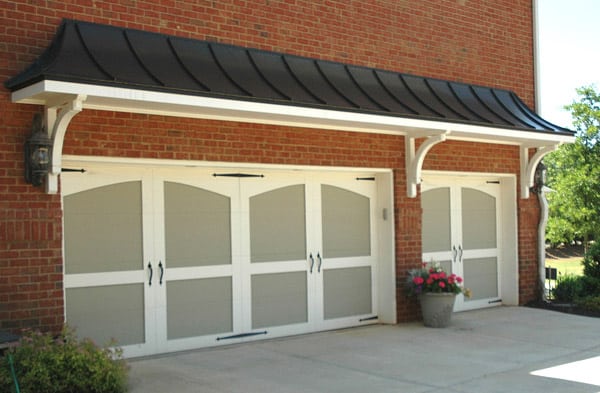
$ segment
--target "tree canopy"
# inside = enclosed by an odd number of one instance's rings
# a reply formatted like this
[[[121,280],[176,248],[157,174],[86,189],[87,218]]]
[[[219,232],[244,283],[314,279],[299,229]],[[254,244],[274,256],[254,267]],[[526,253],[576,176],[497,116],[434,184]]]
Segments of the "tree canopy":
[[[585,245],[591,239],[599,239],[600,229],[600,96],[592,86],[577,88],[578,100],[564,107],[572,113],[573,125],[577,131],[575,143],[562,145],[554,152],[548,155],[544,161],[547,167],[548,186],[554,191],[548,193],[549,211],[549,217],[546,234],[547,238],[552,244],[569,243],[578,239],[583,240]]]

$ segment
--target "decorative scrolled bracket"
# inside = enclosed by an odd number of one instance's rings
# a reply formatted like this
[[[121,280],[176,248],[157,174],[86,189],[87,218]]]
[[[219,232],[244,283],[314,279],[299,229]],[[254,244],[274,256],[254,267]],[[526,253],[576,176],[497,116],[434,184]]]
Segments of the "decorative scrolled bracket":
[[[62,162],[62,153],[65,133],[70,122],[75,115],[82,111],[83,107],[83,102],[87,99],[85,95],[68,96],[68,99],[63,99],[54,104],[50,104],[45,107],[45,119],[50,138],[52,141],[51,167],[47,177],[46,186],[46,193],[55,195],[58,191],[58,177],[61,172]]]
[[[534,186],[534,179],[536,167],[546,154],[548,154],[557,149],[558,144],[538,147],[535,154],[530,159],[529,154],[529,148],[522,146],[520,150],[520,166],[521,198],[525,199],[529,198],[530,188]]]
[[[405,150],[407,189],[407,196],[414,199],[417,195],[417,185],[421,183],[421,173],[424,160],[428,152],[437,144],[445,141],[449,131],[447,131],[440,134],[431,135],[426,137],[427,139],[420,145],[418,150],[415,151],[415,137],[409,135],[405,137]]]

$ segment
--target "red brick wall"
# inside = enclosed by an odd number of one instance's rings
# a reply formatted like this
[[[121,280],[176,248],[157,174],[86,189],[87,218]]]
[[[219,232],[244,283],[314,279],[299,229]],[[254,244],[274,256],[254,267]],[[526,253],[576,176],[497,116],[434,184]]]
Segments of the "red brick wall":
[[[0,327],[15,330],[22,327],[31,326],[46,328],[54,328],[63,322],[62,280],[61,221],[60,197],[47,195],[23,182],[23,140],[32,119],[31,109],[8,104],[8,98],[5,92],[0,103],[0,284]]]
[[[519,280],[520,302],[522,304],[535,299],[539,296],[538,275],[538,271],[537,232],[540,215],[538,199],[536,195],[532,193],[528,200],[519,199],[518,209],[519,225]]]
[[[45,49],[62,18],[73,18],[194,38],[211,40],[410,73],[514,90],[530,105],[534,101],[533,68],[532,11],[531,0],[396,0],[392,1],[338,0],[319,1],[309,0],[286,1],[282,0],[178,1],[143,0],[103,1],[97,0],[67,1],[18,1],[0,1],[1,18],[0,33],[7,62],[2,64],[0,76],[3,80],[25,67]]]
[[[0,1],[0,79],[4,81],[24,69],[46,48],[62,18],[72,18],[241,45],[513,90],[531,106],[534,98],[531,0],[501,0],[490,2],[484,0],[308,1],[195,1],[91,1]],[[110,113],[98,113],[86,110],[72,121],[65,142],[65,153],[74,154],[340,166],[388,167],[395,170],[397,256],[399,280],[403,281],[404,271],[420,262],[420,201],[406,197],[403,138],[382,135],[324,131]],[[63,318],[60,196],[47,194],[24,183],[22,176],[22,144],[28,133],[33,112],[41,108],[10,104],[10,94],[2,86],[0,99],[0,328],[40,327],[44,329],[57,329]],[[425,163],[427,169],[442,168],[454,170],[518,172],[518,152],[516,148],[496,145],[480,145],[464,150],[464,143],[448,142],[433,148]],[[537,201],[519,201],[519,237],[522,302],[534,295],[536,238]],[[414,313],[413,306],[405,302],[399,287],[399,320],[409,320]]]

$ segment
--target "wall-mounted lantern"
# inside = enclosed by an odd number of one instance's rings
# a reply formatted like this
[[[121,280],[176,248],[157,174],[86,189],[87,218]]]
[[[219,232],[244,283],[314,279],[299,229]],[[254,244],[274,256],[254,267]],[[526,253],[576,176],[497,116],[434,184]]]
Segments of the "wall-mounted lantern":
[[[44,184],[44,180],[48,173],[50,167],[52,143],[47,133],[44,128],[42,120],[42,115],[38,113],[34,115],[31,134],[25,142],[24,147],[24,153],[25,181],[35,186],[40,186]]]
[[[536,194],[541,194],[546,183],[546,177],[547,169],[543,162],[540,162],[537,166],[534,175],[534,185],[532,188],[532,192]]]

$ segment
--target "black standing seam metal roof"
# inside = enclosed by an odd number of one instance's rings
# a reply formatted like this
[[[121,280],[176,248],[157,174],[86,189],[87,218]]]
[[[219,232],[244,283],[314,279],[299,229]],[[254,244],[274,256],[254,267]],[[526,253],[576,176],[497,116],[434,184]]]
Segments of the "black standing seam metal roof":
[[[49,47],[28,69],[4,83],[11,92],[44,80],[52,80],[223,98],[393,116],[569,135],[573,132],[547,122],[532,111],[511,91],[423,77],[333,62],[154,33],[73,20],[64,20]]]

